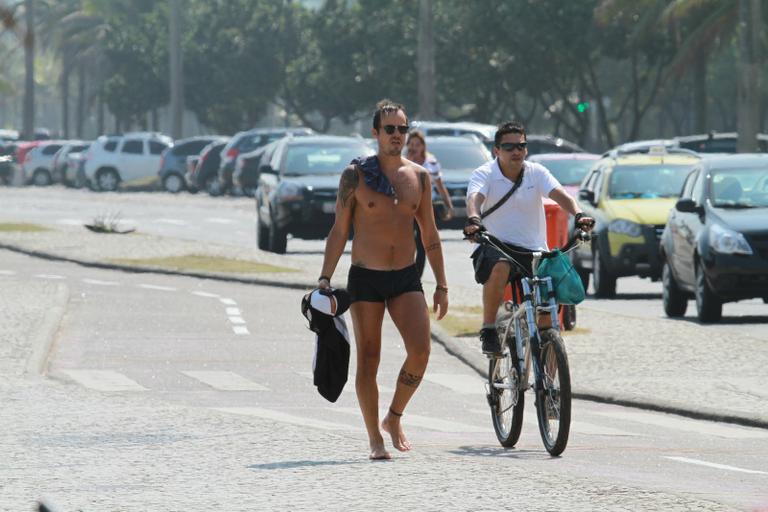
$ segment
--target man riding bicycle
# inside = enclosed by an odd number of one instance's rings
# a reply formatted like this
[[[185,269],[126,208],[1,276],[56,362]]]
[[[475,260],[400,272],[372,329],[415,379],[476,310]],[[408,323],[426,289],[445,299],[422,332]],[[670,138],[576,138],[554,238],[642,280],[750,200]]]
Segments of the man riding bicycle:
[[[543,165],[525,161],[527,144],[524,126],[517,122],[506,122],[498,127],[495,135],[494,160],[474,170],[467,191],[467,219],[464,230],[465,235],[470,241],[477,232],[486,231],[503,241],[513,250],[522,252],[547,251],[545,214],[543,199],[548,196],[567,212],[574,216],[576,226],[585,231],[591,230],[595,220],[584,215],[577,203]],[[483,353],[491,357],[501,357],[501,347],[495,324],[497,311],[502,302],[506,285],[523,270],[531,274],[532,256],[522,255],[513,262],[491,246],[478,246],[472,255],[476,281],[483,285],[483,323],[480,335]],[[545,328],[551,327],[551,320],[546,313],[537,318],[538,327]]]

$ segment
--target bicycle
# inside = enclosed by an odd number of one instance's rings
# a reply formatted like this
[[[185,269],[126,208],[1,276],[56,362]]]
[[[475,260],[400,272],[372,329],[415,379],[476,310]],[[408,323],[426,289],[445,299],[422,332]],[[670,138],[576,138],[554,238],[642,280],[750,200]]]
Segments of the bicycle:
[[[503,447],[514,447],[521,433],[525,401],[524,392],[529,389],[534,389],[539,429],[546,450],[553,456],[558,456],[565,450],[569,435],[571,415],[571,388],[567,354],[560,333],[552,278],[536,276],[539,263],[543,258],[551,257],[556,253],[540,251],[529,253],[521,253],[510,249],[501,241],[485,232],[475,234],[475,241],[481,244],[489,244],[514,261],[514,255],[532,255],[532,275],[524,275],[514,282],[520,287],[512,290],[519,296],[522,290],[522,300],[507,300],[503,306],[509,317],[496,321],[502,345],[502,357],[490,359],[486,391],[497,438]],[[563,254],[571,251],[583,241],[589,241],[589,234],[580,230],[562,249]],[[552,327],[540,331],[535,320],[535,311],[549,311]],[[531,382],[531,367],[533,371],[533,378]]]

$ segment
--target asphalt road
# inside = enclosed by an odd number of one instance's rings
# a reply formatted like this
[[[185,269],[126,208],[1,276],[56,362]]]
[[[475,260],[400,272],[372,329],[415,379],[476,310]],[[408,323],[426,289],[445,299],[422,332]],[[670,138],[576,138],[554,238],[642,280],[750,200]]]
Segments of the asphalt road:
[[[298,426],[313,440],[304,458],[292,458],[280,443],[264,444],[244,434],[220,439],[230,450],[250,452],[255,442],[263,458],[256,466],[275,468],[315,465],[335,467],[335,443],[343,443],[365,461],[366,441],[351,382],[336,405],[317,396],[310,379],[312,339],[299,314],[299,294],[295,291],[179,277],[128,274],[33,259],[4,251],[0,260],[0,279],[56,281],[69,287],[70,302],[49,361],[48,378],[98,394],[147,397],[224,417],[239,416],[271,422],[278,441],[282,430]],[[416,450],[393,461],[408,475],[408,486],[420,492],[427,510],[447,497],[460,509],[477,509],[468,498],[477,492],[468,468],[504,500],[503,489],[514,490],[508,498],[524,509],[542,508],[542,493],[553,495],[563,508],[569,508],[569,497],[583,493],[610,498],[611,505],[597,508],[698,510],[757,509],[768,507],[768,431],[702,421],[581,401],[575,403],[571,440],[563,458],[548,457],[539,440],[532,407],[528,408],[522,439],[516,450],[502,450],[495,441],[480,376],[435,345],[426,378],[403,419]],[[404,352],[391,322],[385,324],[380,380],[382,404],[389,399]],[[157,462],[148,455],[130,461],[151,479]],[[271,496],[286,492],[285,483],[275,483]],[[438,467],[443,486],[435,488],[432,476]],[[192,450],[187,464],[200,464]],[[308,441],[284,438],[289,446]],[[114,435],[119,437],[122,425],[114,425]],[[121,486],[121,478],[115,474],[113,486]],[[206,467],[212,474],[221,468]]]

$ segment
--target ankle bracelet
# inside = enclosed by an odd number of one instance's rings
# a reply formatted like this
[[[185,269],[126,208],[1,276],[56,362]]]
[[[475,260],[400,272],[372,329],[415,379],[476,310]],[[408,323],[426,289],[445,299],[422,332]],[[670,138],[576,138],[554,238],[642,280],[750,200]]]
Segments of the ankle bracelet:
[[[390,406],[389,411],[389,412],[393,415],[397,417],[402,417],[403,415],[403,413],[399,413],[395,412]]]

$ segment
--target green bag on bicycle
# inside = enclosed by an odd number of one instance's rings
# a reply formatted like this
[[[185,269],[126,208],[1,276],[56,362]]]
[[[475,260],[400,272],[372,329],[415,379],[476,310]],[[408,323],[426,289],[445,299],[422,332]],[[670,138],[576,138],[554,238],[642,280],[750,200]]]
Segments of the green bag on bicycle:
[[[551,258],[543,259],[538,266],[537,273],[538,277],[551,277],[556,300],[559,304],[578,304],[584,300],[585,296],[585,290],[580,277],[568,257],[557,249],[555,249]]]

